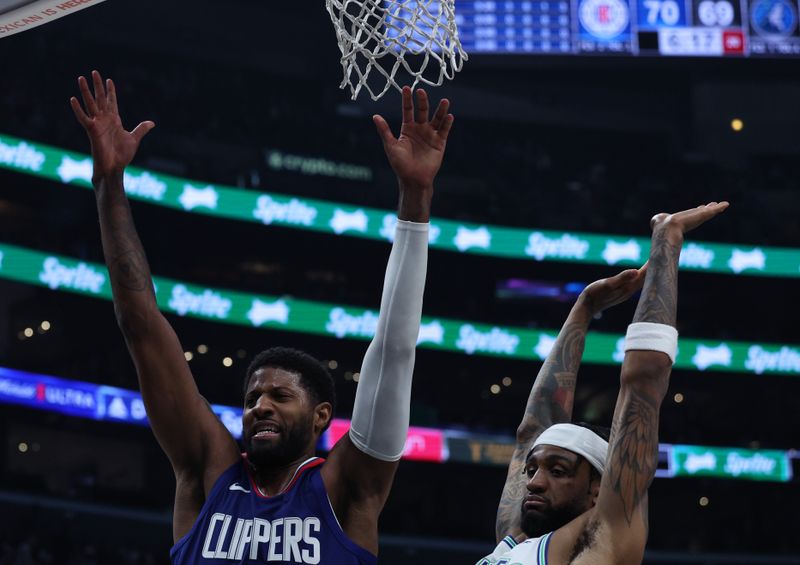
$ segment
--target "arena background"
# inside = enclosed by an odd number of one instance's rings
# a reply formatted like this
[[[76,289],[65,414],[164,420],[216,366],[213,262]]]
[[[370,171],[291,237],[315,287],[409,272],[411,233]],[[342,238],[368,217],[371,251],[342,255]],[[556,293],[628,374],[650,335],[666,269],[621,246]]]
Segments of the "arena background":
[[[102,260],[94,198],[80,174],[37,172],[37,152],[88,154],[88,144],[68,105],[79,75],[98,69],[116,81],[125,125],[152,118],[158,125],[141,146],[135,165],[152,173],[192,180],[197,202],[184,208],[156,205],[143,180],[133,212],[154,274],[214,292],[224,289],[273,298],[272,306],[300,301],[348,306],[355,334],[377,307],[389,244],[385,239],[352,237],[358,216],[343,216],[347,234],[232,219],[209,213],[208,185],[338,203],[351,212],[366,207],[390,212],[396,204],[397,190],[369,116],[379,111],[397,128],[399,95],[355,102],[337,88],[342,76],[334,34],[322,3],[254,1],[130,2],[115,0],[0,42],[0,252],[0,368],[0,398],[0,564],[95,563],[168,563],[173,479],[168,463],[147,427],[119,421],[136,419],[135,395],[118,392],[126,410],[111,410],[115,388],[136,391],[136,376],[108,300],[68,289]],[[800,246],[797,182],[800,177],[800,65],[797,60],[474,55],[453,83],[429,91],[433,98],[450,97],[456,121],[434,199],[434,216],[466,225],[613,235],[620,244],[648,236],[651,214],[727,198],[732,208],[689,239],[729,244],[743,253],[766,246]],[[661,417],[660,440],[665,444],[695,446],[695,462],[728,458],[730,448],[771,451],[739,453],[751,466],[748,472],[725,471],[721,462],[708,476],[657,477],[650,490],[651,531],[645,563],[800,563],[798,464],[800,417],[800,334],[797,327],[798,254],[789,254],[782,276],[758,273],[758,261],[740,273],[683,271],[680,283],[679,330],[715,351],[702,371],[687,361],[675,371]],[[509,445],[540,362],[535,352],[506,356],[490,329],[557,330],[582,286],[636,262],[622,259],[562,261],[482,252],[477,228],[469,252],[431,248],[425,305],[425,319],[467,321],[487,336],[471,355],[454,347],[421,347],[417,354],[411,425],[427,428],[437,462],[404,461],[381,519],[381,563],[472,563],[489,550]],[[340,398],[336,417],[348,419],[365,339],[337,338],[322,330],[280,331],[281,324],[219,323],[208,315],[170,315],[201,390],[214,405],[240,406],[241,381],[249,356],[269,346],[288,343],[330,362]],[[618,383],[618,365],[599,354],[579,372],[575,418],[609,425]],[[616,308],[594,322],[592,330],[621,336],[633,313],[634,302]],[[744,363],[755,343],[776,354],[759,371]],[[74,269],[60,279],[45,276],[44,255]],[[691,475],[663,448],[662,474]],[[29,281],[10,262],[15,254],[28,257]],[[728,368],[721,344],[742,344]],[[24,379],[36,386],[36,397],[24,401]],[[109,409],[97,420],[101,389]],[[47,382],[42,375],[83,383]],[[738,133],[730,127],[736,117],[745,125]]]

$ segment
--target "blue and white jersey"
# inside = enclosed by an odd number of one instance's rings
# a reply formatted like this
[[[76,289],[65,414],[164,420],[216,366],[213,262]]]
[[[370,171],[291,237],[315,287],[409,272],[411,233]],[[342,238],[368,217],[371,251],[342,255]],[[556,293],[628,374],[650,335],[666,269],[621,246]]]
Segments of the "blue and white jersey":
[[[517,544],[515,540],[511,536],[507,536],[498,544],[493,553],[480,560],[476,565],[547,565],[547,553],[552,532],[538,538],[530,538],[521,543]]]
[[[324,459],[311,458],[299,467],[289,484],[280,494],[270,497],[261,494],[251,476],[247,462],[244,458],[224,472],[214,485],[192,529],[174,545],[170,553],[172,565],[190,565],[212,563],[271,563],[357,565],[373,565],[377,563],[376,557],[349,539],[342,530],[332,510],[320,472]]]

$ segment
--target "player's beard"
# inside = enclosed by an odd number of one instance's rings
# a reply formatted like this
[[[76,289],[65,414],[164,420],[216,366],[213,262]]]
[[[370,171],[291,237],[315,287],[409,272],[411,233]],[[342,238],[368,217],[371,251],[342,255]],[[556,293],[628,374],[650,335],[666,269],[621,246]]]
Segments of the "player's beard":
[[[310,441],[313,428],[313,421],[311,417],[300,421],[290,428],[283,428],[278,442],[270,442],[254,441],[251,437],[245,444],[245,448],[249,462],[256,466],[270,466],[287,464],[296,460],[302,455]]]
[[[521,526],[522,531],[530,538],[540,537],[550,532],[557,530],[582,514],[587,510],[585,501],[576,499],[558,507],[552,507],[548,506],[545,511],[529,510],[525,510],[523,504]]]

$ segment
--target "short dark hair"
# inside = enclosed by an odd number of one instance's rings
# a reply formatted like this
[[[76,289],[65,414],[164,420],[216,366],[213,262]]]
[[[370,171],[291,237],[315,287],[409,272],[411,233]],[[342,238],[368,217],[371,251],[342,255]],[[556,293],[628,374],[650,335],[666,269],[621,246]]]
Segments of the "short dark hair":
[[[608,442],[610,438],[611,429],[609,427],[592,424],[585,422],[575,422],[574,425],[588,429],[603,439]],[[600,480],[602,477],[601,473],[592,465],[590,465],[591,480]],[[580,456],[584,459],[586,457]]]
[[[327,368],[318,360],[307,353],[297,349],[286,347],[272,347],[261,352],[254,357],[247,369],[243,390],[246,395],[253,373],[264,367],[272,367],[299,374],[301,378],[301,382],[306,391],[310,393],[317,404],[324,402],[330,403],[332,407],[332,414],[336,404],[336,394],[334,380]]]
[[[608,442],[610,438],[611,429],[609,427],[592,424],[585,422],[574,422],[574,425],[588,429],[603,439]]]

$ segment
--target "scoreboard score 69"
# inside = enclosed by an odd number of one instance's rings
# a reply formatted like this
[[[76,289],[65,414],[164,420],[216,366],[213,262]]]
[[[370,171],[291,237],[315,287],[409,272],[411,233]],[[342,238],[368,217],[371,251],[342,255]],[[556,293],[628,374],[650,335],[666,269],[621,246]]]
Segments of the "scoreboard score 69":
[[[469,53],[607,54],[658,56],[752,57],[766,56],[775,57],[800,56],[800,30],[798,24],[799,0],[456,0],[456,12],[462,44]]]

